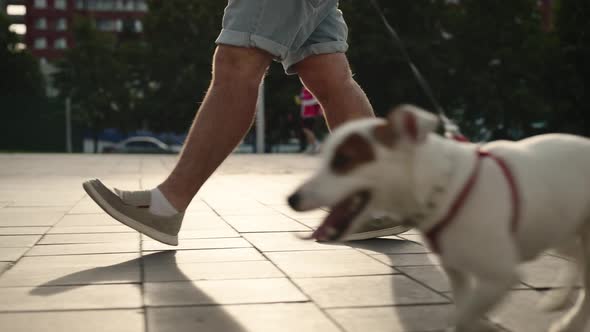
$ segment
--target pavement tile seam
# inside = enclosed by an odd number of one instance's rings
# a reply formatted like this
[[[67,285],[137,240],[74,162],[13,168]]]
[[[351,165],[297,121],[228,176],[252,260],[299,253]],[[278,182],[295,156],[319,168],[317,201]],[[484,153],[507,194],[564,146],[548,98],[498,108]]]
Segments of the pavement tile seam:
[[[394,267],[396,266],[393,266],[389,265],[378,259],[374,256],[381,255],[379,254],[370,254],[361,250],[357,249],[358,248],[353,248],[353,249],[370,258],[375,261],[379,262],[381,264],[385,265],[389,267],[393,270],[392,274],[402,274],[407,276],[406,274],[399,270]],[[415,281],[417,281],[411,278],[409,278]],[[423,283],[418,282],[421,284]],[[424,265],[427,266],[429,265]]]
[[[0,276],[10,270],[15,264],[11,262],[0,262]]]
[[[296,218],[285,213],[279,210],[277,210],[273,208],[269,205],[265,204],[261,202],[261,204],[262,204],[266,206],[270,209],[277,212],[286,217],[309,229],[313,231],[313,228],[310,227],[304,223],[303,223]]]
[[[77,242],[57,243],[37,244],[36,243],[35,247],[42,247],[61,246],[73,246],[82,245],[101,244],[111,244],[120,243],[124,241],[119,241],[117,242]],[[50,256],[54,256],[52,255],[47,255]]]
[[[217,212],[207,201],[201,198],[200,197],[200,201],[204,204],[210,209],[212,210],[214,214],[218,217],[228,226],[234,231],[239,234],[241,233],[231,224],[224,219],[222,215]],[[253,245],[247,239],[243,239],[251,245]],[[255,248],[257,247],[252,246]]]
[[[68,312],[91,311],[112,311],[139,310],[143,310],[144,308],[140,306],[134,307],[129,307],[123,306],[119,307],[113,306],[115,307],[103,308],[94,308],[74,309],[76,308],[70,309],[50,309],[28,310],[0,310],[0,314],[6,314],[29,313],[35,313],[56,312]]]
[[[39,241],[44,235],[17,235],[9,234],[11,235],[6,234],[8,235],[0,235],[0,248],[13,248],[32,247],[38,243]],[[15,240],[22,239],[21,243],[17,241],[16,243],[8,245],[9,244],[5,244],[3,240],[8,241],[12,240],[10,239]],[[35,241],[29,242],[25,240],[29,239],[31,239],[37,237],[38,237]],[[27,245],[30,244],[32,245]]]
[[[84,253],[63,253],[55,254],[57,253],[47,254],[41,254],[31,255],[27,256],[26,253],[21,257],[41,257],[62,256],[80,256],[98,254],[96,253],[92,253],[86,252]],[[123,250],[121,251],[100,253],[103,254],[120,254],[131,253],[135,253],[140,252],[137,250]],[[64,246],[62,245],[55,245],[58,246]],[[50,246],[52,245],[48,245],[46,246]],[[40,246],[35,246],[38,247]]]
[[[136,308],[129,308],[123,307],[121,308],[82,308],[78,309],[74,308],[68,309],[56,309],[34,310],[29,310],[7,311],[1,311],[0,309],[0,314],[11,314],[34,313],[65,313],[70,312],[74,313],[74,312],[78,313],[87,312],[100,312],[105,311],[103,312],[114,311],[119,311],[123,312],[132,310],[134,311],[138,310],[143,316],[145,313],[145,308],[138,307]]]
[[[242,238],[242,237],[238,235],[226,236],[222,236],[202,237],[194,237],[184,238],[179,235],[179,239],[180,241],[185,240],[191,240],[210,239],[229,239]],[[149,239],[142,239],[141,242],[152,242],[155,240]],[[67,233],[70,234],[83,234],[81,233]],[[98,233],[101,234],[103,233]]]
[[[29,288],[33,287],[41,289],[59,288],[68,287],[75,287],[98,286],[102,286],[125,285],[135,285],[139,286],[142,282],[132,282],[130,281],[118,282],[114,282],[102,283],[73,283],[53,285],[38,285],[34,286],[28,285],[13,285],[15,286],[8,285],[4,286],[0,285],[0,289],[12,289],[25,288]]]
[[[294,230],[291,231],[287,230],[281,230],[263,231],[257,230],[255,231],[242,231],[237,233],[242,234],[251,234],[262,233],[266,234],[273,233],[307,233],[310,231]]]
[[[430,302],[426,303],[409,303],[391,304],[385,305],[381,304],[373,305],[360,305],[356,306],[352,305],[346,305],[334,307],[327,308],[328,311],[333,310],[347,309],[351,309],[380,308],[391,308],[393,309],[401,307],[407,308],[418,307],[423,307],[432,306],[434,307],[444,305],[453,305],[452,303],[446,302]]]
[[[393,271],[393,269],[391,273],[371,273],[369,274],[339,275],[314,276],[296,277],[293,279],[332,279],[347,278],[362,277],[383,276],[401,275],[403,274],[398,271]],[[287,278],[291,279],[290,277]]]
[[[179,251],[200,250],[207,250],[216,249],[220,250],[227,249],[239,249],[248,248],[246,247],[241,246],[237,246],[235,247],[214,248],[185,248],[187,249],[179,248],[159,249],[145,249],[140,251],[143,253],[150,253],[168,251]]]
[[[23,228],[33,228],[46,227],[48,226],[36,226],[32,225],[34,226],[28,225],[23,225],[19,226],[0,226],[0,230],[2,228],[16,228],[14,227]],[[49,228],[51,228],[51,227],[47,227]]]
[[[65,211],[55,222],[53,225],[46,229],[46,230],[45,234],[41,235],[33,245],[28,250],[23,253],[15,263],[15,264],[19,262],[22,257],[25,257],[29,251],[30,251],[39,244],[48,232],[58,223],[62,220],[66,214]],[[75,203],[77,204],[79,201]],[[81,197],[80,201],[82,199]]]
[[[87,197],[87,195],[85,192],[76,202],[76,203],[71,206],[64,214],[64,216],[68,214],[71,211]],[[62,218],[63,220],[63,216],[62,216],[59,221],[57,222],[61,221]],[[55,224],[54,225],[55,227]]]
[[[277,250],[279,249],[271,250],[266,250],[262,252],[266,253],[270,253],[289,252],[302,252],[315,251],[319,250],[315,248],[312,248],[308,249],[287,249]],[[332,251],[335,251],[350,250],[350,248],[344,247],[333,248],[327,249],[322,249],[320,250],[328,252]],[[255,248],[259,249],[256,247],[255,247]]]
[[[198,307],[216,307],[235,306],[239,306],[243,305],[247,306],[250,305],[254,306],[259,305],[285,304],[297,304],[314,303],[310,300],[293,300],[291,301],[276,301],[248,302],[244,302],[228,304],[211,303],[203,304],[176,304],[152,305],[146,304],[145,307],[147,309],[162,308],[175,308]]]
[[[277,276],[270,277],[266,276],[257,277],[257,276],[248,277],[244,277],[237,277],[231,278],[233,277],[223,278],[192,278],[188,279],[168,280],[150,280],[142,281],[142,283],[159,284],[173,283],[186,282],[194,282],[217,281],[225,281],[248,280],[272,279],[281,278]],[[131,283],[124,283],[127,284],[133,284]],[[114,282],[109,284],[115,284]],[[134,283],[137,284],[139,283]]]
[[[95,244],[104,244],[122,242],[126,242],[124,241],[108,241],[104,240],[106,241],[86,242],[66,242],[46,243],[39,244],[36,246],[47,246],[66,245],[74,245]],[[75,235],[88,234],[86,233],[82,233],[78,234],[63,234],[66,235]],[[98,234],[111,234],[109,233],[95,233]],[[56,234],[49,234],[52,235],[58,235]],[[128,233],[122,233],[125,234],[130,234]],[[45,238],[45,236],[42,237]]]
[[[29,252],[40,242],[43,237],[44,236],[40,236],[34,244],[30,247],[27,247],[26,246],[27,250],[23,251],[22,256],[21,254],[19,258],[14,261],[11,262],[16,265],[21,258],[26,256],[28,252]]]
[[[149,322],[147,312],[147,298],[146,280],[147,282],[146,273],[146,266],[147,262],[146,262],[144,253],[143,248],[143,241],[140,241],[139,246],[139,277],[140,281],[139,286],[141,306],[141,310],[143,311],[143,316],[144,332],[148,332],[149,326]]]
[[[425,283],[414,278],[408,274],[403,271],[398,269],[394,266],[390,266],[393,270],[413,281],[431,291],[443,297],[449,299],[452,303],[452,298],[449,297],[449,295],[442,292],[438,291]],[[375,254],[370,254],[356,248],[354,249],[369,257],[383,264],[388,265],[383,262],[378,260],[375,256],[377,255]],[[404,239],[404,238],[400,236],[395,236],[402,239]],[[428,265],[422,265],[425,266],[430,266]],[[421,245],[423,244],[417,243]],[[406,267],[408,266],[403,266]]]
[[[249,262],[260,262],[265,261],[263,262],[269,261],[266,259],[250,259],[246,260],[227,260],[219,261],[197,262],[192,262],[170,263],[165,263],[153,264],[157,266],[175,265],[179,266],[186,265],[212,264],[219,263],[236,263],[248,261]],[[208,249],[192,249],[195,250],[210,250]],[[224,249],[214,249],[217,250],[226,250]],[[229,249],[233,249],[231,248],[226,248]]]
[[[311,302],[315,308],[327,319],[333,323],[340,331],[345,332],[345,328],[330,315],[328,313],[325,309],[319,306],[319,304],[312,300],[312,298],[302,287],[292,280],[291,276],[283,269],[280,267],[272,260],[261,250],[257,247],[252,242],[245,238],[244,238],[247,242],[251,244],[253,248],[282,273],[289,282],[292,285],[309,300],[305,302]]]
[[[417,283],[431,291],[441,296],[448,298],[448,296],[446,296],[445,297],[444,292],[441,292],[435,289],[424,282],[412,277],[412,276],[394,267],[392,268],[399,272],[400,272],[400,274]]]

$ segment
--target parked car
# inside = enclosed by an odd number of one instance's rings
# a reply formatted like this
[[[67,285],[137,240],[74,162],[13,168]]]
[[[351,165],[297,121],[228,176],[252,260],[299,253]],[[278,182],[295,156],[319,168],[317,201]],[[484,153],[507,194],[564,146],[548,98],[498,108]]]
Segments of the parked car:
[[[181,146],[177,145],[169,145],[156,138],[147,136],[138,136],[126,139],[112,146],[103,148],[103,153],[142,153],[146,154],[155,153],[166,153],[175,154],[181,152]]]

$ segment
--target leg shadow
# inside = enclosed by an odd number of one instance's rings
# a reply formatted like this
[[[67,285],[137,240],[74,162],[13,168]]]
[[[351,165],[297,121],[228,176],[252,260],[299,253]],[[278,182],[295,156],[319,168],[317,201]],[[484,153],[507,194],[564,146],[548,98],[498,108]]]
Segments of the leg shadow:
[[[182,298],[194,298],[205,304],[187,305],[168,305],[158,306],[144,305],[150,330],[167,331],[217,331],[240,332],[247,330],[218,304],[192,282],[182,271],[178,266],[175,255],[177,251],[162,251],[114,265],[94,268],[70,274],[47,282],[33,289],[29,294],[37,296],[53,296],[80,287],[119,281],[128,280],[129,273],[138,267],[145,269],[146,264],[155,265],[173,275],[178,282],[185,282],[186,287],[182,288]],[[140,283],[146,283],[143,279]]]

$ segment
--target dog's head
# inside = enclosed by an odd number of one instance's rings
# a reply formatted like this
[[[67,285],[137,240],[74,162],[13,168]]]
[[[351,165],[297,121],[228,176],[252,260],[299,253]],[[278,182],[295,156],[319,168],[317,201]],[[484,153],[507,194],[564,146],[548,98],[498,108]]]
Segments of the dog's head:
[[[319,240],[338,240],[360,229],[363,223],[373,218],[380,213],[395,211],[407,204],[407,197],[403,196],[411,191],[412,179],[410,166],[413,153],[417,146],[424,143],[438,125],[437,117],[416,107],[409,105],[402,105],[393,110],[386,118],[374,118],[355,120],[343,125],[333,132],[323,146],[322,156],[324,161],[318,172],[305,182],[288,200],[291,207],[296,210],[303,211],[324,207],[330,208],[330,212],[320,227],[314,232],[313,237]]]

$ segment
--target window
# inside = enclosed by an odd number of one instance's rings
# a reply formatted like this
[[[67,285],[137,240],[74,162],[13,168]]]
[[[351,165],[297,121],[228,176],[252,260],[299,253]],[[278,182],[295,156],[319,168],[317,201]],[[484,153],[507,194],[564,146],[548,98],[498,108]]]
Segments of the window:
[[[137,10],[141,11],[146,12],[148,11],[148,7],[146,1],[144,0],[137,0],[136,7],[137,5]]]
[[[106,11],[113,11],[115,7],[115,3],[114,0],[99,0],[97,3],[97,10]]]
[[[65,10],[67,6],[66,0],[54,0],[54,8],[56,9]]]
[[[38,18],[35,22],[35,28],[39,30],[43,30],[47,29],[47,19],[42,17],[43,18]]]
[[[96,10],[96,0],[86,0],[85,3],[86,8],[84,9],[91,10]]]
[[[123,21],[121,19],[117,19],[116,22],[116,31],[121,32],[123,29]]]
[[[34,3],[34,7],[37,8],[47,8],[47,1],[45,0],[35,0]]]
[[[40,37],[42,38],[36,38],[34,42],[34,48],[37,49],[45,49],[47,46],[47,42],[46,38]]]
[[[27,29],[25,24],[12,24],[9,26],[9,30],[19,35],[23,35],[26,34]]]
[[[56,22],[56,30],[61,31],[63,31],[67,29],[67,20],[64,18],[59,18]]]
[[[134,11],[135,9],[134,2],[131,0],[127,0],[125,6],[125,10],[128,11]]]
[[[76,0],[76,9],[77,9],[81,10],[86,8],[86,5],[84,0]]]
[[[98,19],[96,23],[96,26],[98,30],[103,31],[116,31],[117,29],[117,25],[116,20],[104,19]]]
[[[57,49],[63,49],[67,48],[67,43],[66,39],[62,37],[54,40],[54,48]]]
[[[7,5],[6,9],[6,13],[9,15],[21,16],[26,14],[26,6],[22,5]]]
[[[143,25],[141,20],[135,20],[134,24],[135,26],[135,31],[139,33],[141,33],[143,30]]]

